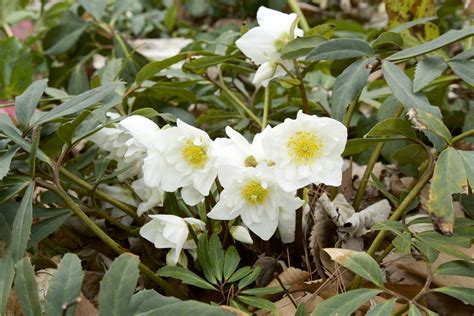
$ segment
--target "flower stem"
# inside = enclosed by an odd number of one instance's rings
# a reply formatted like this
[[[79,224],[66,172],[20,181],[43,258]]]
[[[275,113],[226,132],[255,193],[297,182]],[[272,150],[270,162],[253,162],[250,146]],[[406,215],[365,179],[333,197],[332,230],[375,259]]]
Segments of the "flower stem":
[[[380,154],[385,142],[380,142],[376,144],[375,148],[370,157],[369,162],[368,162],[362,178],[354,199],[353,206],[356,212],[359,209],[362,199],[364,196],[367,185],[374,166],[378,160]],[[399,117],[403,110],[404,109],[402,105],[398,105],[397,112],[392,116],[395,118]]]
[[[265,87],[264,96],[264,104],[263,113],[261,130],[263,131],[267,125],[268,123],[268,119],[269,109],[271,105],[270,94],[270,83]]]
[[[93,192],[96,196],[102,200],[111,204],[112,205],[117,207],[123,211],[128,215],[135,219],[139,218],[136,212],[135,208],[121,201],[115,199],[110,196],[104,192],[100,190],[93,188],[95,187],[82,179],[76,176],[63,167],[59,167],[59,172],[64,176],[76,184],[82,187],[88,191]]]
[[[300,24],[302,28],[305,32],[308,32],[310,29],[309,25],[303,13],[297,3],[296,0],[288,0],[288,4],[294,13],[296,13],[300,19]]]
[[[468,137],[474,136],[474,129],[473,129],[466,131],[461,134],[454,137],[453,136],[452,143],[454,144]]]
[[[88,217],[69,195],[64,190],[59,184],[53,184],[36,178],[36,182],[41,186],[57,194],[79,219],[86,226],[115,252],[119,254],[130,252],[117,243],[110,237]],[[169,284],[150,269],[140,262],[139,269],[154,282],[165,290],[172,294],[174,296],[181,298],[186,297],[174,287]]]
[[[300,68],[298,62],[295,60],[293,61],[297,77],[300,82],[299,87],[300,93],[301,95],[303,108],[303,112],[307,114],[309,113],[309,104],[306,92],[305,86],[303,81],[303,77],[301,74]]]
[[[358,104],[358,102],[360,94],[349,104],[348,109],[345,115],[342,123],[348,128],[350,127],[350,123],[354,112]]]

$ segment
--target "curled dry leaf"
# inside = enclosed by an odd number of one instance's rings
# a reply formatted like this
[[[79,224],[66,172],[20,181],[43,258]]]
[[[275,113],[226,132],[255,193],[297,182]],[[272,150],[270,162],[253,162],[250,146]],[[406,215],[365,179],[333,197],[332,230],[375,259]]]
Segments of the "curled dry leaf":
[[[280,280],[291,293],[294,286],[298,286],[309,278],[311,274],[309,272],[293,267],[289,267],[281,273],[279,275]],[[280,285],[277,279],[275,277],[266,287],[276,287]]]

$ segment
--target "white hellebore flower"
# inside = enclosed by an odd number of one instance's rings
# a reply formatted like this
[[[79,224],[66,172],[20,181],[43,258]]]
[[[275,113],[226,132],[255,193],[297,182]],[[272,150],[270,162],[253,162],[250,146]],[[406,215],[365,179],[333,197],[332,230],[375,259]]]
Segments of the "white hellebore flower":
[[[230,227],[230,232],[233,238],[243,243],[249,244],[253,244],[253,241],[251,237],[247,227],[238,225],[235,225]]]
[[[214,152],[213,143],[206,132],[191,126],[178,119],[177,126],[161,130],[160,136],[159,140],[153,143],[149,148],[148,155],[144,160],[143,171],[145,184],[151,187],[159,187],[168,192],[175,192],[178,188],[182,188],[181,194],[186,204],[191,205],[195,205],[202,201],[203,197],[208,195],[217,174],[216,161],[217,159]]]
[[[151,221],[144,225],[140,230],[140,234],[141,236],[154,244],[156,248],[171,248],[172,250],[173,257],[168,260],[175,264],[179,261],[180,255],[182,249],[196,249],[197,247],[195,243],[190,236],[187,224],[191,225],[196,233],[197,234],[205,230],[205,223],[195,218],[183,218],[172,215],[150,215]]]
[[[137,211],[137,215],[140,216],[154,207],[159,206],[163,206],[164,198],[164,192],[161,188],[157,187],[150,187],[146,185],[143,178],[138,178],[140,179],[135,180],[131,185],[133,189],[136,194],[142,201],[138,206]]]
[[[283,191],[275,180],[269,168],[263,163],[254,168],[241,168],[228,165],[219,166],[220,181],[224,189],[221,193],[219,201],[207,216],[211,218],[221,220],[232,220],[240,215],[243,222],[248,228],[262,239],[267,241],[274,234],[279,224],[280,213],[284,211],[294,211],[303,204],[302,200],[294,196],[294,193],[290,193]]]
[[[151,142],[155,142],[161,129],[151,120],[142,116],[136,115],[127,117],[117,124],[117,128],[104,128],[88,138],[102,149],[110,152],[110,158],[118,162],[117,170],[123,171],[118,177],[120,181],[141,174],[141,169],[144,159],[147,154],[147,145]]]
[[[262,140],[264,150],[269,159],[275,163],[274,170],[276,178],[283,189],[290,192],[312,183],[318,184],[322,183],[333,186],[337,186],[341,184],[343,160],[341,156],[347,140],[347,130],[345,126],[334,119],[305,114],[299,111],[296,119],[287,119],[281,124],[274,127]]]
[[[286,46],[288,42],[299,36],[303,36],[303,31],[297,27],[297,16],[295,13],[287,14],[272,10],[262,6],[257,10],[257,21],[259,26],[251,29],[240,38],[236,42],[237,47],[256,64],[260,66],[257,71],[253,80],[254,84],[259,85],[267,86],[269,81],[274,78],[285,74],[284,68],[278,66],[277,62],[283,63],[287,69],[292,69],[292,63],[288,61],[281,61],[281,50]]]

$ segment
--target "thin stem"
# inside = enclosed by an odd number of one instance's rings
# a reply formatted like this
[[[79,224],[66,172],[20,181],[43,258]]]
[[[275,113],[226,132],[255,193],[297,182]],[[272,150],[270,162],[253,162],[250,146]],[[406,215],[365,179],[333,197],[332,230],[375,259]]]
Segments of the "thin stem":
[[[454,144],[468,137],[474,136],[474,129],[473,129],[466,131],[461,134],[454,137],[453,136],[452,143]]]
[[[82,223],[86,226],[115,252],[118,254],[122,254],[131,251],[129,251],[117,243],[110,237],[88,217],[69,195],[64,190],[61,186],[58,180],[55,185],[39,179],[35,181],[41,186],[57,194],[63,201],[73,212],[78,217]],[[182,298],[185,296],[177,290],[177,289],[169,284],[146,266],[140,263],[139,266],[140,270],[158,285],[173,295]]]
[[[262,120],[262,125],[261,130],[263,131],[266,127],[268,123],[268,119],[269,109],[271,105],[270,94],[270,83],[265,87],[264,96],[264,104]]]
[[[291,294],[285,286],[282,281],[278,274],[279,273],[275,273],[274,275],[279,284],[282,288],[287,296],[290,300],[294,307],[296,308],[298,307],[297,304]]]
[[[349,128],[352,117],[355,110],[358,104],[358,99],[359,101],[360,94],[349,104],[348,109],[345,115],[343,120],[343,124],[348,128]]]
[[[309,104],[307,96],[306,91],[300,69],[299,65],[295,59],[294,61],[293,61],[297,77],[300,82],[299,87],[300,92],[302,100],[303,108],[303,112],[308,114],[309,112]]]
[[[9,26],[6,22],[3,22],[2,25],[4,31],[7,37],[13,37],[14,35]]]
[[[302,28],[305,32],[308,32],[310,29],[309,25],[303,13],[297,3],[296,0],[288,0],[288,4],[292,10],[292,11],[296,13],[300,19],[300,24]]]
[[[376,144],[375,148],[370,157],[369,162],[368,162],[362,178],[354,199],[353,206],[356,212],[358,210],[362,200],[364,196],[367,185],[371,174],[374,167],[377,162],[381,152],[385,143],[386,142],[381,142]],[[398,108],[396,112],[392,117],[399,117],[403,110],[403,106],[398,104]]]
[[[61,174],[78,185],[90,192],[92,192],[100,199],[111,204],[112,205],[117,207],[123,211],[128,215],[135,219],[139,218],[136,212],[135,208],[121,201],[117,200],[113,198],[109,195],[102,191],[97,189],[94,190],[94,186],[90,184],[82,179],[76,176],[63,167],[60,167],[59,170],[60,174]]]

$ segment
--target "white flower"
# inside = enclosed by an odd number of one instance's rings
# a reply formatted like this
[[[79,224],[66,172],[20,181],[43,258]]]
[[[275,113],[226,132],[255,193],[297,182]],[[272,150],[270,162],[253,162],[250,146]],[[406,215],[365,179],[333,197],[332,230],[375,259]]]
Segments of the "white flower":
[[[137,211],[137,215],[140,216],[145,212],[146,212],[152,208],[158,206],[163,206],[164,198],[164,191],[157,187],[150,187],[145,184],[143,178],[138,178],[140,179],[134,181],[131,185],[134,191],[137,195],[142,201],[138,206]]]
[[[287,119],[281,124],[273,128],[269,133],[265,134],[262,140],[263,149],[268,158],[275,163],[274,170],[276,179],[285,191],[293,191],[312,183],[318,184],[322,183],[334,186],[340,185],[342,173],[343,160],[341,156],[347,140],[347,130],[345,126],[334,119],[305,114],[299,111],[296,119]]]
[[[102,149],[110,152],[110,158],[117,161],[117,170],[121,172],[118,176],[119,180],[123,180],[138,175],[140,176],[144,158],[147,156],[147,146],[151,143],[157,140],[160,129],[154,122],[142,116],[135,115],[124,118],[117,126],[117,128],[104,128],[88,138]]]
[[[159,187],[168,192],[175,192],[177,189],[182,188],[181,193],[184,201],[189,205],[195,205],[202,201],[203,197],[208,195],[217,174],[216,163],[216,158],[213,147],[213,143],[206,132],[191,126],[183,122],[178,119],[177,126],[161,130],[159,139],[149,147],[148,155],[144,160],[143,171],[145,184],[151,187]]]
[[[141,236],[154,244],[156,248],[171,248],[175,250],[171,261],[175,264],[177,263],[182,249],[196,249],[197,247],[195,243],[190,236],[187,223],[191,225],[196,233],[197,234],[205,230],[205,223],[195,218],[183,218],[172,215],[149,215],[153,219],[140,229],[140,234]]]
[[[247,227],[238,225],[235,225],[230,227],[230,232],[233,238],[243,243],[249,244],[253,244],[253,241],[251,237]]]
[[[137,206],[137,203],[133,195],[132,191],[127,188],[123,187],[119,185],[111,185],[101,184],[97,187],[105,192],[105,193],[118,200],[133,206]],[[100,206],[104,209],[111,209],[111,213],[110,213],[112,217],[119,220],[123,224],[129,226],[133,223],[133,218],[125,213],[121,210],[107,202],[103,202]]]
[[[242,168],[226,165],[219,167],[219,172],[222,176],[221,184],[225,188],[221,193],[220,198],[218,202],[208,215],[210,218],[222,220],[230,220],[240,216],[246,226],[263,240],[268,240],[275,232],[279,224],[279,219],[281,211],[293,211],[303,204],[302,200],[294,196],[294,193],[289,193],[282,190],[273,177],[271,172],[267,166],[263,163],[254,168]]]
[[[303,36],[303,31],[296,26],[297,21],[297,17],[296,13],[286,14],[261,6],[257,12],[257,21],[259,26],[251,29],[235,42],[238,48],[257,65],[261,65],[257,71],[253,80],[254,84],[261,84],[266,86],[269,80],[275,77],[283,75],[285,72],[282,68],[277,66],[276,62],[281,62],[281,50],[286,46],[288,42],[299,36]],[[292,63],[286,61],[285,66],[291,70]]]

